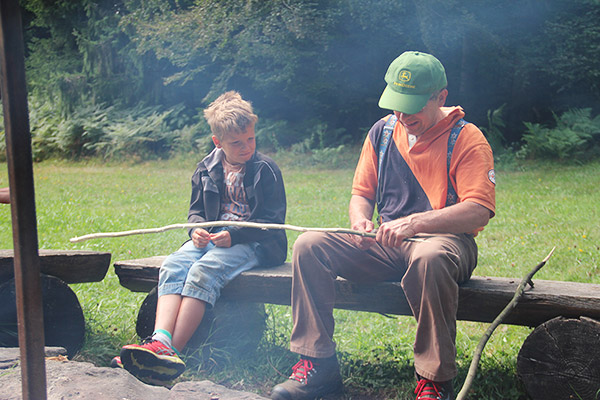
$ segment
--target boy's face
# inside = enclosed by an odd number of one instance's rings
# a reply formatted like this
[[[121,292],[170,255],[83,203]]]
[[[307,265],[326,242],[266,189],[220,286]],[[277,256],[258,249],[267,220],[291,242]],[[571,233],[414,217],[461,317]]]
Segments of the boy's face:
[[[231,164],[245,164],[251,158],[255,151],[256,147],[255,139],[254,124],[248,126],[244,132],[227,134],[220,140],[215,136],[212,136],[213,142],[217,148],[222,148],[225,154],[226,160]]]

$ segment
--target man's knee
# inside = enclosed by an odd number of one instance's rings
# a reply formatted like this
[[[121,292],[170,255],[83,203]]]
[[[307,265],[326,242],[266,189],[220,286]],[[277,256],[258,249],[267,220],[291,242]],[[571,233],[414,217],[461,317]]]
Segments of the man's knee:
[[[327,234],[322,232],[304,232],[295,242],[293,248],[292,264],[294,273],[298,273],[304,275],[315,276],[322,276],[323,272],[335,279],[335,275],[332,272],[332,264],[335,264],[335,256],[332,260],[332,251],[331,244],[328,240]]]
[[[459,260],[459,256],[448,252],[441,248],[432,248],[425,251],[417,252],[412,256],[407,273],[404,278],[410,278],[411,282],[416,276],[419,282],[431,284],[443,283],[450,279],[455,280],[458,278]]]
[[[324,241],[325,234],[321,232],[305,232],[298,237],[294,243],[293,248],[293,254],[303,254],[316,248]]]

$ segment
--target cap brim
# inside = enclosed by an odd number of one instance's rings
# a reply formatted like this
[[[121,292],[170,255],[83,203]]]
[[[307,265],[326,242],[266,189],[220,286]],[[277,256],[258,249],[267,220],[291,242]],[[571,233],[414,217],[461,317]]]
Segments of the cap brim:
[[[380,108],[401,112],[407,114],[416,114],[424,108],[431,95],[430,94],[418,95],[412,95],[399,93],[386,86],[381,96],[378,104]]]

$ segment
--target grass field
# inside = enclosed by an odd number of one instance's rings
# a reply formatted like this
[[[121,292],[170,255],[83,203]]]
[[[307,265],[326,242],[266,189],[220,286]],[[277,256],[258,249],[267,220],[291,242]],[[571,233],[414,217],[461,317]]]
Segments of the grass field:
[[[34,165],[39,248],[48,249],[83,249],[112,252],[113,261],[171,253],[186,239],[185,231],[171,231],[160,234],[96,240],[73,244],[69,238],[89,233],[156,227],[185,221],[189,199],[191,175],[195,167],[195,160],[185,158],[151,163],[46,162]],[[548,264],[536,275],[537,279],[569,280],[581,282],[600,283],[600,217],[597,204],[600,193],[600,162],[580,166],[537,164],[497,171],[497,213],[477,239],[481,253],[476,275],[522,277],[556,246],[556,251]],[[348,398],[413,399],[412,343],[415,325],[411,317],[387,318],[383,315],[336,310],[336,339]],[[135,318],[144,294],[132,293],[121,287],[112,267],[103,282],[73,285],[84,310],[88,330],[85,346],[77,357],[105,366],[123,344],[138,341],[135,335]],[[276,157],[283,171],[288,197],[288,223],[311,227],[347,227],[347,206],[353,168],[326,169],[321,166],[299,166],[286,159]],[[210,379],[234,388],[243,388],[266,394],[271,387],[289,374],[289,369],[296,359],[287,349],[291,320],[288,306],[267,306],[268,328],[255,354],[243,356],[232,354],[224,369],[217,370],[198,367],[186,372],[182,379]],[[479,399],[526,399],[516,376],[516,359],[520,346],[531,330],[523,327],[500,326],[487,345],[480,366],[472,397]],[[457,340],[459,375],[454,387],[462,386],[474,349],[488,325],[459,321]],[[0,205],[0,248],[12,248],[9,206]],[[0,164],[0,186],[8,186],[6,164]],[[288,232],[290,248],[298,233]]]

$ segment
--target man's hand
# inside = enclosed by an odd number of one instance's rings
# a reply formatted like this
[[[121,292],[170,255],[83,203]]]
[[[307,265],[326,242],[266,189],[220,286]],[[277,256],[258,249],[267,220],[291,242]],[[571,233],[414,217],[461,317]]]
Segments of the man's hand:
[[[215,234],[210,234],[210,239],[216,247],[228,248],[231,247],[231,237],[229,232],[227,231],[221,231]]]
[[[416,233],[410,221],[410,217],[405,217],[384,223],[378,228],[376,239],[382,246],[389,247],[398,247],[405,238],[413,237]]]
[[[193,243],[195,247],[199,248],[203,248],[207,246],[211,239],[209,232],[201,228],[198,228],[193,231],[191,238]]]
[[[351,240],[359,249],[364,250],[368,249],[375,243],[375,239],[371,237],[364,237],[359,235],[351,234]],[[373,222],[367,219],[363,219],[358,221],[357,221],[352,225],[352,229],[361,232],[372,232],[374,228]]]

